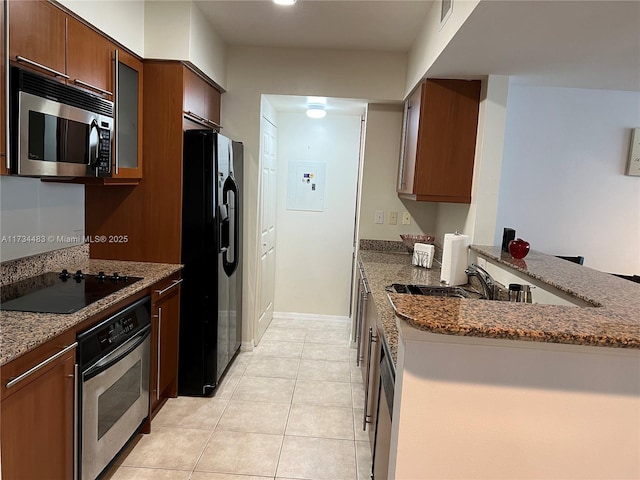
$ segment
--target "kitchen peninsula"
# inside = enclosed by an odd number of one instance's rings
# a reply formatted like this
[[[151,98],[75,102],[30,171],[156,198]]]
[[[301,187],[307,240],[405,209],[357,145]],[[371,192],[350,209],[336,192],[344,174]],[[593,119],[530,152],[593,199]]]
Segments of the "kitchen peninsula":
[[[426,270],[411,266],[411,256],[401,253],[360,250],[360,258],[378,315],[378,328],[389,346],[396,369],[390,448],[389,478],[403,479],[420,478],[639,478],[640,472],[640,324],[637,313],[640,309],[639,285],[534,251],[523,261],[514,261],[495,247],[471,246],[471,255],[529,278],[532,284],[542,285],[590,305],[582,307],[434,297],[389,293],[384,288],[392,283],[439,284],[439,269]]]

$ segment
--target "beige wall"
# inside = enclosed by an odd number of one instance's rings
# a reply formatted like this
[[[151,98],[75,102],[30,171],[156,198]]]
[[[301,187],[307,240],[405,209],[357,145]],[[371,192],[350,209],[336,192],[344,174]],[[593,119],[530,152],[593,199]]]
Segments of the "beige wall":
[[[274,49],[243,47],[233,47],[228,50],[227,79],[228,90],[222,98],[222,116],[225,135],[245,143],[245,176],[244,180],[245,204],[245,241],[244,300],[243,310],[247,313],[243,341],[250,341],[256,313],[257,251],[259,238],[258,229],[260,104],[262,94],[304,95],[368,99],[375,102],[388,101],[398,101],[403,99],[406,67],[406,55],[393,53],[357,52],[332,50]]]
[[[406,200],[400,200],[396,192],[396,187],[403,115],[403,104],[369,104],[367,114],[360,212],[359,239],[400,240],[399,234],[409,233],[410,234],[430,233],[435,232],[436,204]],[[374,219],[376,210],[384,210],[384,224],[375,224]],[[408,211],[412,217],[410,225],[402,225],[401,217],[404,211]],[[389,225],[389,214],[392,210],[397,212],[397,225]]]

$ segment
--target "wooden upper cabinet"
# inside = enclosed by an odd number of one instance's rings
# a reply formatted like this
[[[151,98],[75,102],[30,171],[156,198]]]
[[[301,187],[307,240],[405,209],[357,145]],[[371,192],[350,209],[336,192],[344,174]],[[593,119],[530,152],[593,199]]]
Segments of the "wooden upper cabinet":
[[[405,103],[404,122],[404,144],[403,153],[400,162],[400,169],[398,177],[398,186],[397,191],[400,193],[412,194],[413,190],[416,156],[416,152],[418,141],[418,135],[420,115],[420,102],[422,93],[422,89],[418,87]]]
[[[73,18],[69,17],[67,25],[67,73],[70,83],[103,95],[112,100],[113,90],[113,74],[112,57],[116,47],[110,41],[92,29]]]
[[[410,97],[406,108],[404,146],[399,171],[398,192],[401,197],[422,201],[461,203],[470,203],[480,98],[481,82],[477,80],[470,81],[464,80],[428,79]]]
[[[113,154],[112,178],[119,179],[137,179],[142,178],[142,144],[143,122],[143,63],[132,55],[122,50],[117,50],[117,62],[113,61],[114,69],[114,79],[117,75],[117,82],[114,80],[115,90],[115,135]]]
[[[183,67],[184,77],[184,90],[183,94],[184,108],[185,113],[191,113],[203,118],[206,118],[205,112],[206,84],[201,78],[188,68]]]
[[[220,101],[221,95],[219,91],[194,72],[185,66],[183,66],[184,83],[183,100],[184,101],[183,108],[186,118],[197,124],[195,128],[207,128],[220,129]]]
[[[9,1],[9,60],[17,61],[19,57],[23,58],[22,63],[36,69],[42,73],[59,76],[47,69],[51,69],[60,74],[65,74],[65,38],[66,16],[62,11],[45,1]],[[41,68],[33,64],[40,64]]]
[[[216,89],[209,85],[206,85],[207,87],[205,91],[205,118],[216,123],[219,127],[220,123],[220,118],[221,96],[220,92]]]

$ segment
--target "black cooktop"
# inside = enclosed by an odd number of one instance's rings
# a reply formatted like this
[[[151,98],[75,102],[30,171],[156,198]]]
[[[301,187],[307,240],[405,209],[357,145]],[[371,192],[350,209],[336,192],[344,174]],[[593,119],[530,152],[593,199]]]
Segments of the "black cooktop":
[[[96,275],[85,274],[78,270],[73,274],[64,269],[62,272],[49,272],[38,276],[25,279],[2,287],[0,297],[0,310],[45,313],[54,313],[69,314],[77,311],[92,303],[120,290],[140,280],[142,277],[129,277],[115,273],[108,275],[101,271]]]

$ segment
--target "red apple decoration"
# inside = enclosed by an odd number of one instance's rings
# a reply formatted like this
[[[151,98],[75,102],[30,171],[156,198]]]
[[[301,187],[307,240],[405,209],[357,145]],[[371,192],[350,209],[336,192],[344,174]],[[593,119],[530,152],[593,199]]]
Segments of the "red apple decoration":
[[[530,244],[526,241],[518,237],[517,239],[510,241],[508,246],[509,252],[513,258],[519,259],[523,259],[529,252],[530,248]]]

